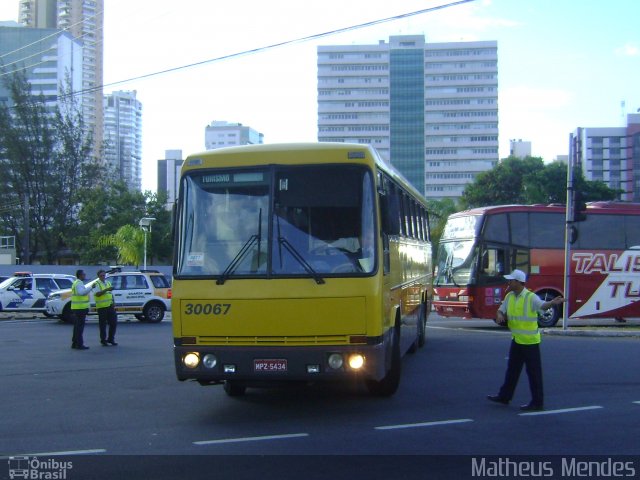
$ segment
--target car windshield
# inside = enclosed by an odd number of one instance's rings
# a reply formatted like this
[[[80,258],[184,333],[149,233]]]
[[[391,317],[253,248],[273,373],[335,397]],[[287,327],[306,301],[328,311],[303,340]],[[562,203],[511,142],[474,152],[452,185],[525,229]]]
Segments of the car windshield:
[[[312,276],[318,281],[325,275],[367,275],[374,271],[375,220],[375,200],[372,175],[365,167],[355,165],[275,167],[252,170],[230,170],[193,174],[183,179],[176,276],[202,276],[217,277],[221,280],[243,276],[261,277],[294,276]]]

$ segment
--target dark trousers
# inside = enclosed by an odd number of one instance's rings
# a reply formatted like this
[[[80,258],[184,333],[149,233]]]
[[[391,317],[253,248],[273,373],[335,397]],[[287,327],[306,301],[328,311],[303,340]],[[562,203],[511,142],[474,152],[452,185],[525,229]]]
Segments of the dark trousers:
[[[72,346],[75,347],[84,346],[83,337],[83,333],[85,325],[86,317],[88,313],[88,309],[83,309],[79,310],[71,310],[74,318],[74,324],[72,340]]]
[[[108,341],[110,342],[114,341],[117,325],[117,313],[113,305],[102,308],[97,309],[99,319],[99,323],[100,341]],[[108,331],[108,338],[107,335],[107,324],[109,328]]]
[[[506,400],[510,401],[513,397],[523,366],[526,366],[533,405],[543,406],[544,402],[541,358],[540,351],[540,344],[533,344],[529,345],[519,344],[512,340],[510,348],[508,364],[504,382],[499,393],[500,397]]]

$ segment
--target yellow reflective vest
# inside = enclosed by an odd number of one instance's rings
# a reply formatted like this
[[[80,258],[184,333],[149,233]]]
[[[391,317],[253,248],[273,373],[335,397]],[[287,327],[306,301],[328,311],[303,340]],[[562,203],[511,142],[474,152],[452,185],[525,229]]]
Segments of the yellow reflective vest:
[[[105,293],[101,296],[95,295],[96,307],[98,309],[108,307],[113,304],[113,297],[111,291]],[[101,280],[97,280],[96,284],[98,288],[96,289],[99,291],[104,290],[104,289],[112,286],[108,280],[103,283]]]
[[[89,309],[90,303],[88,294],[82,295],[78,294],[77,290],[78,286],[82,285],[84,286],[83,282],[78,279],[73,282],[71,290],[72,290],[71,303],[71,309],[76,310]]]
[[[528,289],[524,289],[518,296],[513,292],[509,292],[505,298],[508,322],[508,326],[516,343],[526,345],[533,344],[537,344],[541,342],[541,336],[538,327],[538,316],[537,311],[533,310],[532,301],[535,294]]]

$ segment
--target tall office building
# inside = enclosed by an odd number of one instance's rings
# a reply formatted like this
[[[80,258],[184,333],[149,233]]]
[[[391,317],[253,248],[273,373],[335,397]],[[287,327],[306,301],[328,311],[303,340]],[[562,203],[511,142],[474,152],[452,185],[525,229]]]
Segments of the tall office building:
[[[177,197],[179,189],[179,184],[181,167],[184,162],[182,158],[182,150],[165,150],[165,159],[158,160],[157,165],[157,193],[163,192],[167,192],[167,209],[171,209]]]
[[[263,144],[263,134],[258,132],[250,127],[244,126],[240,123],[232,123],[224,121],[214,121],[205,127],[205,148],[209,150],[226,147],[233,146],[256,144]]]
[[[388,43],[383,41],[373,45],[338,45],[318,47],[318,140],[370,144],[428,198],[436,199],[460,197],[466,185],[478,174],[494,167],[498,161],[498,86],[497,41],[442,43],[426,43],[423,35],[391,36]]]
[[[585,179],[593,181],[604,181],[610,188],[623,190],[620,200],[640,202],[640,114],[628,114],[625,127],[614,127],[578,128],[570,135],[569,156],[573,164],[581,167]]]
[[[82,43],[83,48],[82,67],[82,91],[87,93],[82,95],[82,111],[85,122],[93,130],[95,150],[97,154],[102,143],[103,135],[103,95],[102,91],[103,77],[103,22],[104,0],[19,0],[19,22],[27,27],[36,28],[60,29],[68,32]]]
[[[132,190],[141,190],[142,164],[142,104],[136,99],[136,91],[117,91],[104,96],[104,130],[105,160],[110,168],[118,174]]]
[[[23,70],[34,95],[42,94],[48,107],[57,105],[61,87],[69,77],[72,88],[80,90],[82,83],[82,73],[81,66],[83,49],[80,43],[67,32],[53,29],[30,29],[22,27],[12,21],[11,27],[7,21],[4,26],[0,26],[0,54],[5,71],[9,73],[19,70]],[[10,95],[3,81],[0,81],[0,103],[10,104]]]
[[[524,141],[521,139],[510,139],[510,145],[509,156],[510,156],[522,159],[528,157],[532,156],[532,145],[530,141]]]

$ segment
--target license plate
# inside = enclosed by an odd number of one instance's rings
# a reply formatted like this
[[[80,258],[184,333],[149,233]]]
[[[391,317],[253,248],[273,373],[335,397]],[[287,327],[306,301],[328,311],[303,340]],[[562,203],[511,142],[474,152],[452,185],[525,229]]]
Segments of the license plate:
[[[254,359],[254,372],[283,372],[287,371],[287,359]]]

